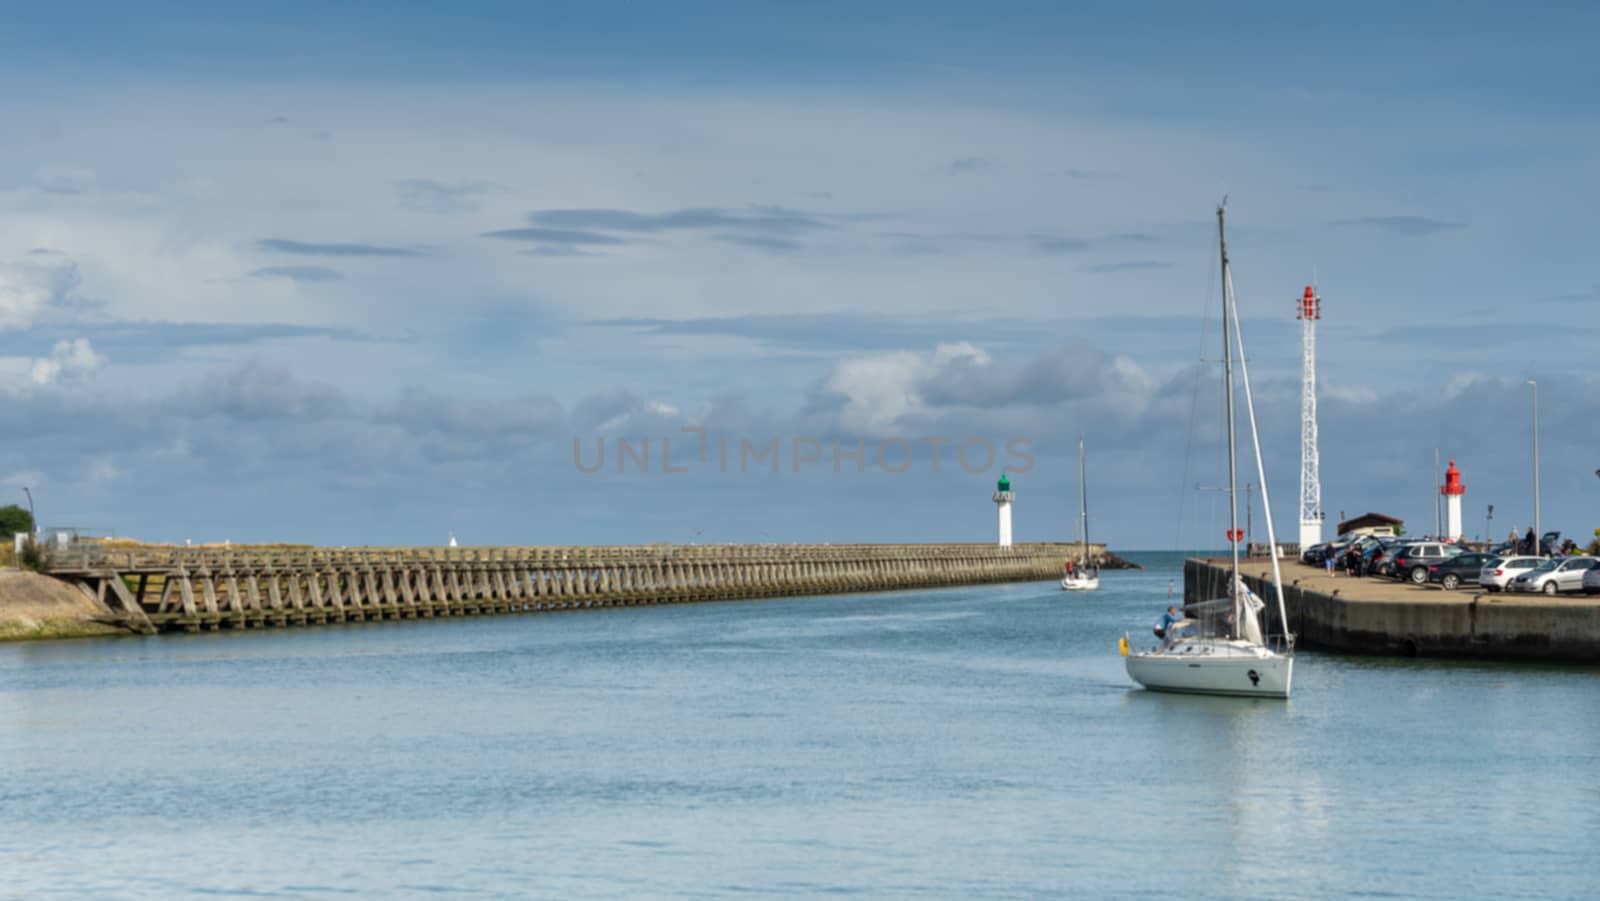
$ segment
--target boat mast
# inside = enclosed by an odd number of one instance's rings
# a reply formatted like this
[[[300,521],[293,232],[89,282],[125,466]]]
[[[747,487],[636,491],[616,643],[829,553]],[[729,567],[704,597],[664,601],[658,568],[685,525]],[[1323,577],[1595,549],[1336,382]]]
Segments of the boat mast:
[[[1239,583],[1240,560],[1238,543],[1235,539],[1238,529],[1236,456],[1235,441],[1235,409],[1232,373],[1232,337],[1229,333],[1230,313],[1230,293],[1229,262],[1226,247],[1224,213],[1226,198],[1217,208],[1222,285],[1222,314],[1224,353],[1224,372],[1228,463],[1228,497],[1230,524],[1228,536],[1230,544],[1231,572],[1228,591],[1231,596],[1236,594],[1235,588]],[[1234,630],[1236,638],[1240,625],[1239,620],[1240,598],[1234,597],[1235,617]]]
[[[1081,552],[1081,560],[1086,569],[1089,565],[1088,548],[1086,486],[1084,438],[1080,435],[1080,493],[1081,511],[1080,530],[1082,547]]]
[[[1239,346],[1242,381],[1244,385],[1246,410],[1255,454],[1257,475],[1260,483],[1268,537],[1278,615],[1282,627],[1287,653],[1293,654],[1294,637],[1289,628],[1280,565],[1267,485],[1257,423],[1242,336],[1242,330],[1235,307],[1234,334]],[[1231,277],[1228,283],[1231,288]]]

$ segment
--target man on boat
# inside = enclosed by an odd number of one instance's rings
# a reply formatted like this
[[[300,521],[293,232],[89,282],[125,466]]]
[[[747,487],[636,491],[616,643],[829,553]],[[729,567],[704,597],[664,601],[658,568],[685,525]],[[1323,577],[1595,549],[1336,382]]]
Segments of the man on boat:
[[[1153,631],[1157,638],[1165,639],[1167,631],[1174,623],[1178,622],[1184,618],[1182,614],[1178,613],[1176,606],[1169,606],[1161,618],[1160,623]]]

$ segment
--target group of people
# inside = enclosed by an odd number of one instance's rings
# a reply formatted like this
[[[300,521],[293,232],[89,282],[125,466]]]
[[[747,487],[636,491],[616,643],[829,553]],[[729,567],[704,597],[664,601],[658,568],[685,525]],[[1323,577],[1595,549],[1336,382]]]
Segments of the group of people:
[[[1353,542],[1341,553],[1329,553],[1324,558],[1324,562],[1328,575],[1334,575],[1336,568],[1342,565],[1348,575],[1355,576],[1365,575],[1370,558],[1362,550],[1359,543]]]
[[[1519,539],[1514,529],[1510,532],[1507,542],[1512,552],[1520,555],[1537,556],[1543,556],[1545,551],[1542,539],[1535,536],[1534,529],[1530,527],[1523,536]],[[1569,556],[1580,550],[1576,542],[1569,538],[1561,542],[1560,546],[1553,546],[1549,548],[1551,554],[1557,556]]]
[[[1515,553],[1522,555],[1531,555],[1536,556],[1540,554],[1539,540],[1530,526],[1520,540],[1515,529],[1511,530],[1508,537],[1508,543]]]

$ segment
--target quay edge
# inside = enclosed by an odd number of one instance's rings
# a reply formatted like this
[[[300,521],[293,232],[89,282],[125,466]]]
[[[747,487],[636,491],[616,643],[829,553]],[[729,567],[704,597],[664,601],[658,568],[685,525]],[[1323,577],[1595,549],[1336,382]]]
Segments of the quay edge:
[[[1299,646],[1367,654],[1533,662],[1600,664],[1600,597],[1492,594],[1475,590],[1445,591],[1439,587],[1339,575],[1332,577],[1315,568],[1289,560],[1281,561],[1286,611]],[[1192,558],[1185,561],[1184,602],[1222,596],[1227,579],[1227,562]],[[1250,588],[1271,604],[1273,590],[1269,559],[1249,559],[1241,570]]]

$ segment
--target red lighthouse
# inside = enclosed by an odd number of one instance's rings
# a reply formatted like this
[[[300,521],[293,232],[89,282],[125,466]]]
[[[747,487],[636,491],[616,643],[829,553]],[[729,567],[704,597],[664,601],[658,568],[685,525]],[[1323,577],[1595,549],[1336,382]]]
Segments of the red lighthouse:
[[[1446,530],[1445,539],[1458,542],[1462,538],[1461,499],[1465,492],[1455,461],[1451,460],[1446,472],[1445,483],[1439,490],[1446,499]]]

